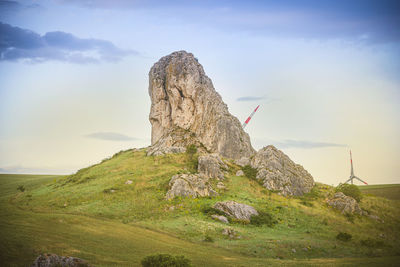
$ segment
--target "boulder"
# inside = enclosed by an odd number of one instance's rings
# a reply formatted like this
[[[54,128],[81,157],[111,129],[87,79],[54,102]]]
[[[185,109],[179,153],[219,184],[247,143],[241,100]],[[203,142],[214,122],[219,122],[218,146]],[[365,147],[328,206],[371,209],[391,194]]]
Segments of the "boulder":
[[[217,202],[213,207],[216,209],[233,218],[246,221],[250,221],[251,216],[256,215],[258,215],[258,212],[251,206],[233,201],[226,201],[224,202]]]
[[[242,157],[239,159],[235,160],[235,164],[239,165],[239,166],[243,167],[250,164],[250,158],[246,157]]]
[[[177,174],[179,175],[174,175],[171,179],[169,183],[170,188],[166,195],[166,199],[169,200],[174,198],[178,196],[190,197],[195,198],[200,197],[215,196],[219,194],[214,190],[212,188],[208,181],[208,178],[198,174]]]
[[[149,75],[149,93],[151,100],[151,108],[149,118],[152,126],[151,147],[148,151],[148,155],[156,155],[169,152],[166,148],[173,147],[183,148],[193,144],[207,152],[216,153],[228,158],[237,159],[244,157],[249,157],[255,152],[251,145],[249,136],[242,128],[240,121],[229,113],[227,106],[222,100],[221,96],[216,92],[210,79],[206,75],[203,68],[193,54],[182,51],[178,51],[162,58],[151,68]]]
[[[226,187],[224,183],[220,182],[217,183],[217,188],[220,189],[226,189]]]
[[[286,155],[281,151],[270,145],[259,150],[251,160],[250,166],[257,169],[257,174],[256,178],[263,184],[263,186],[270,190],[279,191],[281,194],[286,196],[291,195],[300,196],[311,191],[311,190],[314,185],[314,178],[300,165],[295,163]]]
[[[221,169],[221,168],[226,169],[228,169],[227,165],[222,161],[218,154],[205,154],[207,155],[203,155],[198,158],[198,173],[210,178],[215,178],[219,180],[223,180],[224,179],[224,175]]]
[[[91,266],[84,260],[79,258],[71,257],[60,256],[55,254],[40,254],[35,260],[31,266],[32,267],[60,267],[58,266],[65,267],[78,267]]]
[[[230,228],[224,228],[222,231],[222,235],[226,235],[227,236],[231,239],[236,239],[236,238],[240,239],[240,235],[239,237],[238,234],[234,229]]]
[[[244,174],[243,170],[239,170],[236,172],[236,176],[244,176]]]
[[[363,215],[363,211],[362,210],[359,206],[357,202],[354,198],[347,196],[341,192],[339,192],[334,195],[334,197],[328,200],[327,199],[328,206],[329,205],[338,210],[343,214],[356,214]]]
[[[228,219],[224,216],[220,215],[211,215],[211,219],[212,218],[215,220],[219,221],[223,223],[229,224],[229,223]]]

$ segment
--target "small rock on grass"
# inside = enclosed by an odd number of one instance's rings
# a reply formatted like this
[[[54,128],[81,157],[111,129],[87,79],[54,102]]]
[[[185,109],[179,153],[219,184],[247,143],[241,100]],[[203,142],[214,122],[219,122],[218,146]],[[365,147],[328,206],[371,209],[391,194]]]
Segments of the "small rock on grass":
[[[211,217],[215,220],[219,221],[223,223],[229,224],[229,223],[228,219],[224,216],[220,215],[211,215]]]

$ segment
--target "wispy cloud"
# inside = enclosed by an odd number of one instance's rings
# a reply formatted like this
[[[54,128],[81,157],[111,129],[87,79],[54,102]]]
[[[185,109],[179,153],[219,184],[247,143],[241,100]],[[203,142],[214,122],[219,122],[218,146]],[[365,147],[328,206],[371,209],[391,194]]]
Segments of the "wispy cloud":
[[[86,135],[86,137],[96,139],[112,141],[127,141],[138,140],[137,138],[131,137],[123,134],[112,132],[98,132],[94,133]]]
[[[0,61],[14,61],[23,60],[34,63],[38,63],[51,60],[55,60],[81,64],[94,63],[98,63],[103,61],[110,62],[120,61],[123,57],[134,54],[138,54],[138,52],[133,50],[124,50],[117,47],[111,42],[105,40],[89,38],[80,38],[68,33],[60,31],[49,32],[41,36],[35,32],[6,24],[0,22]]]
[[[253,101],[257,101],[265,99],[265,97],[249,96],[243,96],[245,97],[241,97],[237,98],[237,101],[246,102]]]
[[[288,140],[279,141],[273,143],[278,147],[283,149],[286,148],[296,148],[311,149],[316,148],[335,147],[347,147],[347,145],[345,144],[334,143],[324,142],[307,141],[303,140],[292,140],[288,139]]]

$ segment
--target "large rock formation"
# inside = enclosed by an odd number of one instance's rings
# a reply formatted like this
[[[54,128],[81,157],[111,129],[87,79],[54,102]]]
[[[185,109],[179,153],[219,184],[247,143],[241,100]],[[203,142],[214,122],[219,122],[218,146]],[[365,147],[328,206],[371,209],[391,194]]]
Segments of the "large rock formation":
[[[300,165],[295,163],[286,155],[281,151],[271,145],[260,149],[252,159],[250,163],[252,167],[257,169],[257,174],[256,178],[261,181],[264,187],[270,190],[278,191],[283,195],[294,195],[298,196],[309,192],[314,185],[313,177]]]
[[[222,101],[221,97],[215,90],[211,81],[206,75],[203,68],[192,54],[184,51],[178,51],[162,58],[151,68],[149,75],[149,94],[151,98],[151,109],[149,118],[152,125],[151,147],[148,151],[148,155],[160,154],[172,147],[177,151],[176,147],[185,147],[190,144],[194,144],[208,152],[215,152],[225,157],[236,159],[244,156],[249,157],[256,151],[251,147],[249,135],[244,132],[238,119],[230,114],[226,104]]]

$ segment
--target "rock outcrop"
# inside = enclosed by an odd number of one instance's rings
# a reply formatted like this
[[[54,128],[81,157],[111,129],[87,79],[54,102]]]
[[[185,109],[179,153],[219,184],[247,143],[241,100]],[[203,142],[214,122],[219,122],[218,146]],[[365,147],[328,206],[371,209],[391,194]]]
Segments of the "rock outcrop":
[[[281,194],[286,196],[291,195],[299,196],[309,192],[314,185],[313,177],[300,165],[295,163],[286,155],[281,151],[270,145],[259,150],[251,160],[250,166],[257,169],[257,174],[256,178],[263,184],[263,186],[270,190],[279,191]]]
[[[172,177],[169,183],[170,189],[166,195],[166,199],[169,200],[174,198],[178,196],[195,198],[200,197],[215,196],[219,194],[213,189],[209,183],[208,178],[202,175],[196,174],[177,174]]]
[[[258,214],[257,210],[253,207],[245,204],[234,202],[236,201],[226,201],[224,202],[217,202],[213,207],[213,208],[218,210],[230,217],[246,221],[250,221],[251,216],[255,215],[259,215]]]
[[[220,215],[214,215],[216,214],[212,215],[211,214],[211,218],[213,218],[215,220],[219,221],[223,223],[229,224],[229,223],[228,219],[224,216]]]
[[[343,214],[356,214],[363,215],[364,213],[360,207],[355,199],[349,196],[346,196],[343,192],[339,192],[334,195],[334,197],[328,200],[327,203],[334,208],[339,210]]]
[[[149,93],[151,100],[151,109],[149,119],[152,125],[151,147],[148,151],[148,155],[154,155],[168,153],[168,148],[184,148],[189,145],[194,144],[208,152],[218,153],[226,158],[238,159],[242,157],[249,157],[256,151],[251,147],[249,135],[244,132],[238,119],[230,114],[226,104],[222,101],[221,97],[215,90],[211,81],[206,75],[203,68],[192,54],[184,51],[178,51],[162,58],[151,68],[149,75]]]
[[[56,267],[60,266],[63,267],[82,267],[86,266],[89,267],[92,265],[90,265],[84,260],[79,258],[71,257],[67,257],[61,256],[54,254],[40,254],[35,260],[31,266],[32,267]]]
[[[228,169],[227,165],[222,161],[218,154],[205,154],[207,155],[200,156],[198,159],[198,173],[210,178],[214,178],[219,180],[223,180],[224,179],[224,175],[222,171],[222,169]]]

